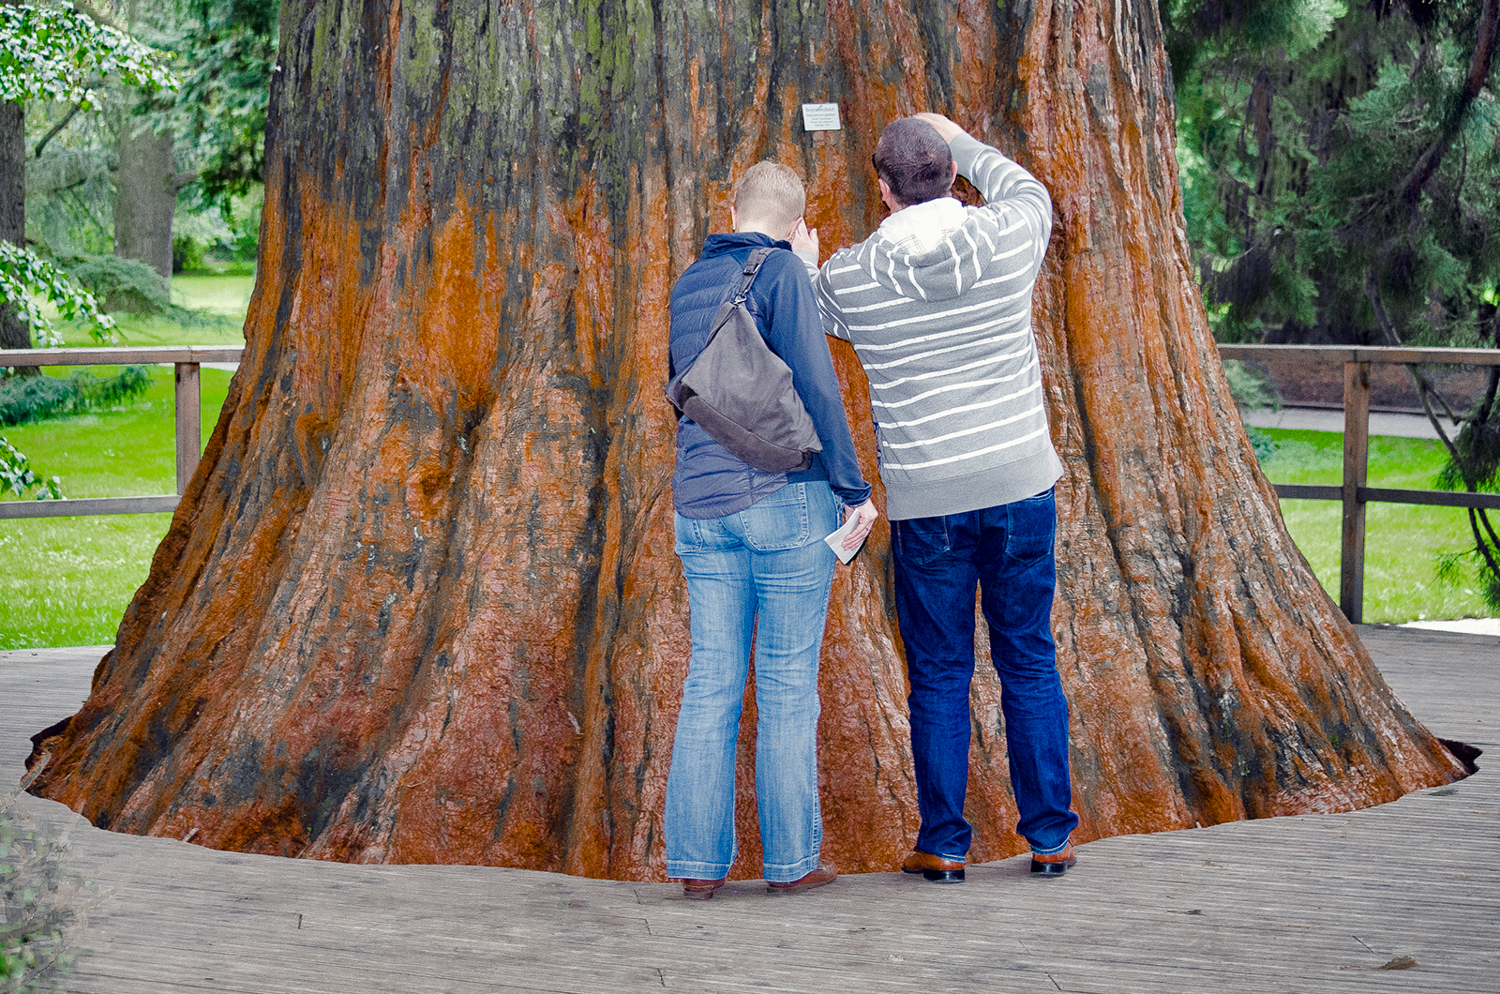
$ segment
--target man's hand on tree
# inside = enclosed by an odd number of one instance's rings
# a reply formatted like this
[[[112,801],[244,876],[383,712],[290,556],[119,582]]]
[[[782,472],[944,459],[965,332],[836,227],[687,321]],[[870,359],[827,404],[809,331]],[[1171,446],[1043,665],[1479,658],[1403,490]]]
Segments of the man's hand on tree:
[[[945,141],[950,143],[958,136],[966,133],[961,127],[944,115],[928,112],[923,112],[912,115],[915,119],[924,121],[933,127]]]
[[[791,248],[795,251],[810,251],[816,259],[819,252],[819,241],[817,229],[807,227],[803,218],[799,218],[790,235]]]

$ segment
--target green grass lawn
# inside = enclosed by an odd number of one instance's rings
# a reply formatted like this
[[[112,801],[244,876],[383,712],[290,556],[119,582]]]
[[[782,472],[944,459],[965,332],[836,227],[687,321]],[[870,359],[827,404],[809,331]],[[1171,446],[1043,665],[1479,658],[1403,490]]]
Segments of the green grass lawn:
[[[173,278],[173,301],[187,308],[204,310],[236,319],[239,324],[243,323],[256,278],[252,275],[178,275]]]
[[[1376,503],[1367,506],[1364,621],[1374,623],[1492,616],[1469,572],[1457,587],[1440,581],[1434,573],[1438,554],[1472,548],[1466,513],[1462,509]],[[1341,433],[1264,429],[1278,444],[1277,452],[1262,465],[1272,482],[1296,484],[1339,484],[1342,477],[1342,437]],[[1335,501],[1281,500],[1286,527],[1327,592],[1337,601],[1339,580],[1341,504]],[[1371,438],[1367,486],[1388,488],[1437,489],[1435,478],[1445,459],[1439,441],[1376,436]]]
[[[10,520],[0,522],[0,561],[8,565],[0,577],[0,649],[111,643],[127,602],[148,574],[151,557],[170,524],[171,514],[160,513]],[[175,492],[173,369],[152,366],[152,386],[127,407],[0,428],[0,433],[28,456],[38,476],[59,476],[66,497],[132,496]],[[201,371],[202,443],[206,443],[222,408],[232,373],[205,368]],[[49,372],[66,374],[72,369],[52,366]]]
[[[0,578],[0,649],[111,643],[125,607],[149,571],[150,560],[170,524],[170,514],[132,514],[0,521],[0,561],[7,566]],[[38,476],[59,476],[66,497],[126,496],[175,492],[173,369],[153,366],[151,388],[123,408],[0,428],[0,433],[28,456]],[[174,300],[202,313],[188,321],[117,314],[121,345],[243,344],[242,324],[254,278],[246,276],[180,276],[173,279]],[[205,368],[200,371],[203,443],[212,432],[227,393],[231,372]],[[61,327],[69,346],[97,345],[79,325]],[[68,375],[80,367],[48,367],[49,375]],[[114,370],[82,368],[102,376]]]
[[[171,317],[116,314],[116,332],[122,346],[189,345],[243,345],[243,325],[254,282],[254,276],[179,275],[172,278],[173,302],[195,313],[188,320],[177,320]],[[58,328],[67,347],[99,346],[82,324],[58,324]]]

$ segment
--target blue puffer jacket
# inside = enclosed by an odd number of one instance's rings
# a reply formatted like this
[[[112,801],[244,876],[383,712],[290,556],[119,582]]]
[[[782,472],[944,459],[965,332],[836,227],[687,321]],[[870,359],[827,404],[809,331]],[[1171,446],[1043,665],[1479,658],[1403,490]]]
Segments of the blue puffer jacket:
[[[764,473],[735,458],[692,421],[684,417],[678,424],[676,469],[673,480],[674,507],[689,518],[716,518],[741,511],[790,483],[828,480],[833,491],[846,505],[857,506],[867,501],[872,490],[860,472],[815,298],[803,263],[790,250],[790,244],[758,233],[709,234],[700,259],[685,271],[673,288],[670,301],[671,324],[670,351],[674,370],[687,368],[706,344],[712,319],[738,283],[746,261],[754,248],[769,246],[784,250],[772,252],[760,269],[746,302],[769,346],[792,370],[794,384],[812,419],[823,447],[806,470],[795,473]]]

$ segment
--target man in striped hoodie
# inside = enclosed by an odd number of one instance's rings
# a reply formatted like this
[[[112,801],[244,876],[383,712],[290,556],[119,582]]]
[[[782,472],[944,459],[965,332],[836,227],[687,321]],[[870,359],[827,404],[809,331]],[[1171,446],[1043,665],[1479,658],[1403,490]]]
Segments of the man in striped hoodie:
[[[1051,441],[1031,318],[1031,295],[1051,232],[1052,206],[1047,189],[1020,166],[936,113],[895,121],[883,133],[874,156],[880,192],[891,213],[868,239],[834,253],[813,279],[826,333],[851,341],[867,373],[894,548],[896,604],[910,678],[911,729],[921,820],[916,846],[902,868],[936,882],[961,882],[973,832],[964,817],[971,729],[968,697],[974,666],[975,591],[978,586],[1002,693],[1011,778],[1019,812],[1018,832],[1031,844],[1033,873],[1056,877],[1074,865],[1067,704],[1057,670],[1049,618],[1055,585],[1053,484],[1063,471]],[[966,207],[950,196],[953,178],[961,173],[985,196],[986,207]],[[793,245],[816,258],[815,230]]]

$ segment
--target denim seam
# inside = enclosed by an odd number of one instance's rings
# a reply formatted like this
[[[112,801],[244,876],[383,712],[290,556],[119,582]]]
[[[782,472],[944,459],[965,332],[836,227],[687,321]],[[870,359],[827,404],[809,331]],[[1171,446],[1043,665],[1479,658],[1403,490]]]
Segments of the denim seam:
[[[816,852],[809,856],[795,863],[775,866],[766,863],[763,868],[764,879],[770,882],[785,883],[797,880],[816,869],[820,861],[820,853]]]
[[[715,864],[695,861],[679,860],[667,860],[667,871],[670,878],[677,879],[718,879],[727,875],[729,869],[732,864]]]

